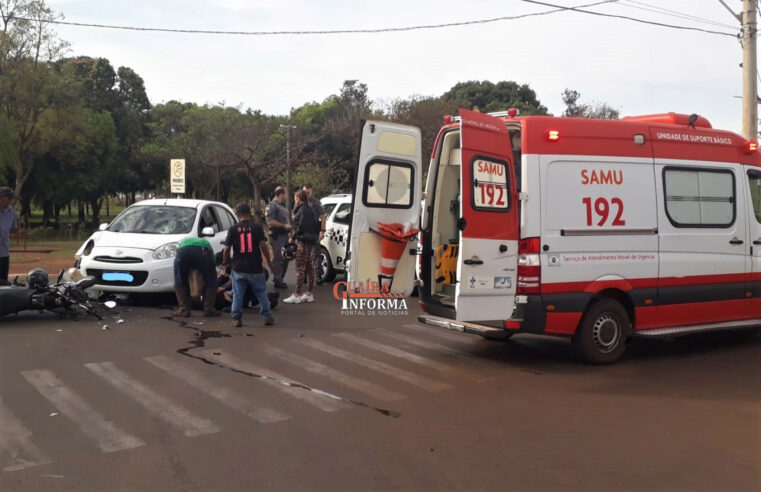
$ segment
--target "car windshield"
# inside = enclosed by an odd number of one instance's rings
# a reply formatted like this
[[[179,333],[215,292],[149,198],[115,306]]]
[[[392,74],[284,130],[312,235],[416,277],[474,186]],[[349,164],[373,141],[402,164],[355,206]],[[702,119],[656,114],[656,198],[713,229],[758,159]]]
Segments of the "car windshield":
[[[196,212],[195,208],[156,205],[156,206],[141,205],[127,208],[109,225],[108,230],[114,232],[154,234],[186,234],[192,231],[195,220]]]

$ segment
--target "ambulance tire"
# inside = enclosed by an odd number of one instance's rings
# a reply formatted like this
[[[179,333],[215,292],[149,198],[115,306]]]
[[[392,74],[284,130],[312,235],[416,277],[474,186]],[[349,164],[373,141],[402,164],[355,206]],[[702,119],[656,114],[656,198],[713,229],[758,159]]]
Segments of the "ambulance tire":
[[[506,331],[503,333],[498,334],[500,335],[491,335],[483,334],[481,335],[484,339],[492,341],[505,341],[511,338],[514,334],[514,332],[510,332]]]
[[[322,267],[322,274],[319,280],[322,283],[331,282],[335,277],[337,272],[335,270],[332,263],[329,252],[326,248],[321,246],[320,249],[320,260]]]
[[[573,344],[581,357],[586,361],[593,364],[609,364],[615,362],[622,357],[626,349],[629,336],[631,332],[631,321],[626,309],[616,300],[604,298],[593,304],[587,309],[577,330],[572,339]]]

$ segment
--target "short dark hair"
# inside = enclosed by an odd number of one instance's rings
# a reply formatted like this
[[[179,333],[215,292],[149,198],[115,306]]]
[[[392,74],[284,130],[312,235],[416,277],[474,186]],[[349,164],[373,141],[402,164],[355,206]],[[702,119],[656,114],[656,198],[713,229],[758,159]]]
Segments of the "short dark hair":
[[[296,195],[300,201],[305,203],[308,199],[308,195],[306,191],[302,189],[297,192]]]
[[[276,197],[281,195],[285,193],[285,188],[281,186],[279,186],[275,188],[274,192],[274,196]]]
[[[244,203],[239,203],[236,207],[236,212],[239,217],[250,216],[251,216],[251,210],[248,204]]]
[[[308,183],[303,186],[304,189],[313,189],[313,187],[311,183]]]

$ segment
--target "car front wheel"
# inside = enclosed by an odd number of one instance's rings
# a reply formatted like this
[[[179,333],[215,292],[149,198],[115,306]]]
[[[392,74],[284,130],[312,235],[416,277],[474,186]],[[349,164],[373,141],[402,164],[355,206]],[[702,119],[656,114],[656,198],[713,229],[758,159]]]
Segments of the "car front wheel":
[[[336,272],[333,266],[329,253],[325,247],[321,247],[320,252],[321,274],[319,278],[320,282],[329,282],[333,280],[336,276]]]

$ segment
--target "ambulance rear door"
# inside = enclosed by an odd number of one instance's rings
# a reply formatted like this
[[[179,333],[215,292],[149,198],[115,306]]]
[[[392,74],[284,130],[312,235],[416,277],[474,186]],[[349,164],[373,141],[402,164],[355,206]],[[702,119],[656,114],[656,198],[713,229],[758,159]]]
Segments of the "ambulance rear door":
[[[501,320],[509,319],[512,314],[516,289],[519,231],[518,200],[510,137],[503,121],[488,115],[461,109],[461,147],[460,218],[458,224],[460,231],[460,250],[458,259],[455,307],[457,320],[470,321]]]
[[[375,284],[388,291],[409,296],[413,290],[417,247],[417,235],[420,218],[422,189],[421,184],[422,174],[421,137],[420,130],[415,127],[379,121],[366,121],[363,125],[358,165],[356,170],[353,203],[353,210],[349,242],[349,261],[347,276],[350,290],[356,282]]]

